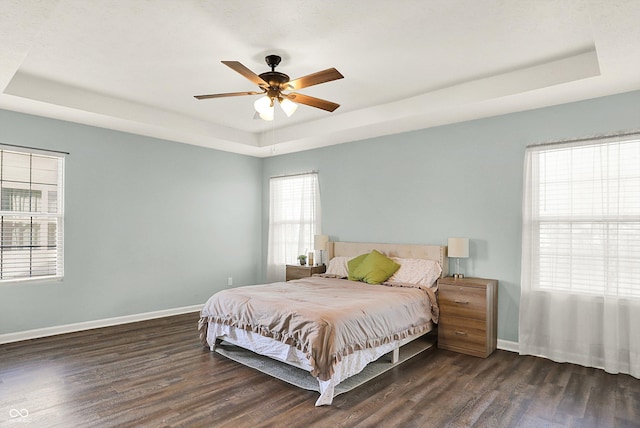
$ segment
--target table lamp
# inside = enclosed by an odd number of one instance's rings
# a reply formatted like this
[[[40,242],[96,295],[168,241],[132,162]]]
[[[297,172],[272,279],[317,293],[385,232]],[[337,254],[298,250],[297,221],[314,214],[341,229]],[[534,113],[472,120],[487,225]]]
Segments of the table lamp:
[[[315,235],[314,238],[314,250],[318,251],[319,252],[319,256],[318,265],[322,265],[324,264],[323,259],[323,253],[329,240],[329,236],[327,235]]]
[[[452,258],[456,258],[456,270],[457,272],[452,275],[455,278],[464,278],[464,275],[460,271],[459,262],[460,258],[469,258],[469,238],[448,238],[448,257]]]

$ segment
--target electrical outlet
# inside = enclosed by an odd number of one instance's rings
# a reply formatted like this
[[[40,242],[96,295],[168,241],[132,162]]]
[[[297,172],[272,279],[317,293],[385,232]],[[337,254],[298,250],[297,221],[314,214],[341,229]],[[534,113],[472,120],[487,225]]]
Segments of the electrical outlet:
[[[233,279],[232,277],[228,277],[227,285],[230,286],[234,285],[233,284]]]

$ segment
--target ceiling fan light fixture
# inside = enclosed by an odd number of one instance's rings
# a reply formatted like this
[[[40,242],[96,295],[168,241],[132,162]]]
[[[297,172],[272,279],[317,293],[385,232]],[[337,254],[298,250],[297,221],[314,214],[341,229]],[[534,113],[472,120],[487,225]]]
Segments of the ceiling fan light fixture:
[[[288,117],[290,117],[294,114],[298,107],[298,104],[293,102],[290,100],[286,98],[285,98],[280,101],[280,105],[282,109]]]
[[[254,107],[256,111],[262,115],[263,113],[265,114],[270,110],[272,111],[271,115],[273,116],[273,103],[271,99],[267,96],[265,95],[254,102]]]
[[[266,121],[272,121],[274,118],[274,112],[275,110],[273,106],[271,106],[264,111],[259,113],[260,118]]]

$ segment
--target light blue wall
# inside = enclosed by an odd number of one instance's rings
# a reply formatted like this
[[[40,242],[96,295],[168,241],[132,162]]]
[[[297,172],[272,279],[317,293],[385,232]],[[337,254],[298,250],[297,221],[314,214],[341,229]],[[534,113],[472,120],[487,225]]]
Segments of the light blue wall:
[[[499,279],[499,339],[516,341],[520,279],[520,227],[523,154],[526,144],[640,128],[640,91],[598,99],[333,146],[264,160],[109,130],[15,113],[0,110],[0,142],[69,151],[66,166],[65,279],[61,282],[0,284],[0,334],[200,304],[225,285],[231,275],[235,286],[264,281],[268,214],[268,178],[273,175],[319,169],[324,232],[339,240],[354,241],[445,244],[448,236],[468,236],[471,240],[471,258],[461,266],[465,274]]]
[[[260,265],[261,207],[262,163],[260,159],[98,128],[0,110],[0,142],[71,152],[66,161],[65,230],[65,276],[63,281],[29,282],[0,285],[0,334],[200,304],[216,291],[226,287],[228,277],[233,276],[235,286],[255,283],[261,278]]]
[[[340,241],[446,244],[448,237],[461,236],[470,238],[470,259],[461,263],[461,270],[468,276],[499,279],[499,305],[498,338],[517,342],[520,280],[522,171],[525,147],[530,144],[640,128],[640,91],[614,96],[366,140],[265,159],[263,170],[263,250],[266,255],[266,243],[268,195],[268,178],[274,175],[318,169],[321,191],[323,232]]]

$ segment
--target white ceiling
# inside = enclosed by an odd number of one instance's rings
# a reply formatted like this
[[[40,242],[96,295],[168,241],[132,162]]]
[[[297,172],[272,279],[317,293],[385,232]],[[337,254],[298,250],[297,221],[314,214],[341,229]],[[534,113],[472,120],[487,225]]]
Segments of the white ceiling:
[[[0,0],[0,108],[109,128],[261,157],[298,151],[355,140],[640,89],[640,0],[325,0],[316,2],[295,0],[248,1],[200,0]],[[305,94],[337,102],[342,106],[332,113],[302,105],[290,119],[279,110],[273,123],[254,119],[253,102],[258,96],[197,100],[192,95],[257,90],[256,86],[219,61],[237,60],[258,74],[269,70],[263,58],[272,52],[284,58],[277,70],[295,78],[331,67],[337,68],[346,78],[299,90]]]

